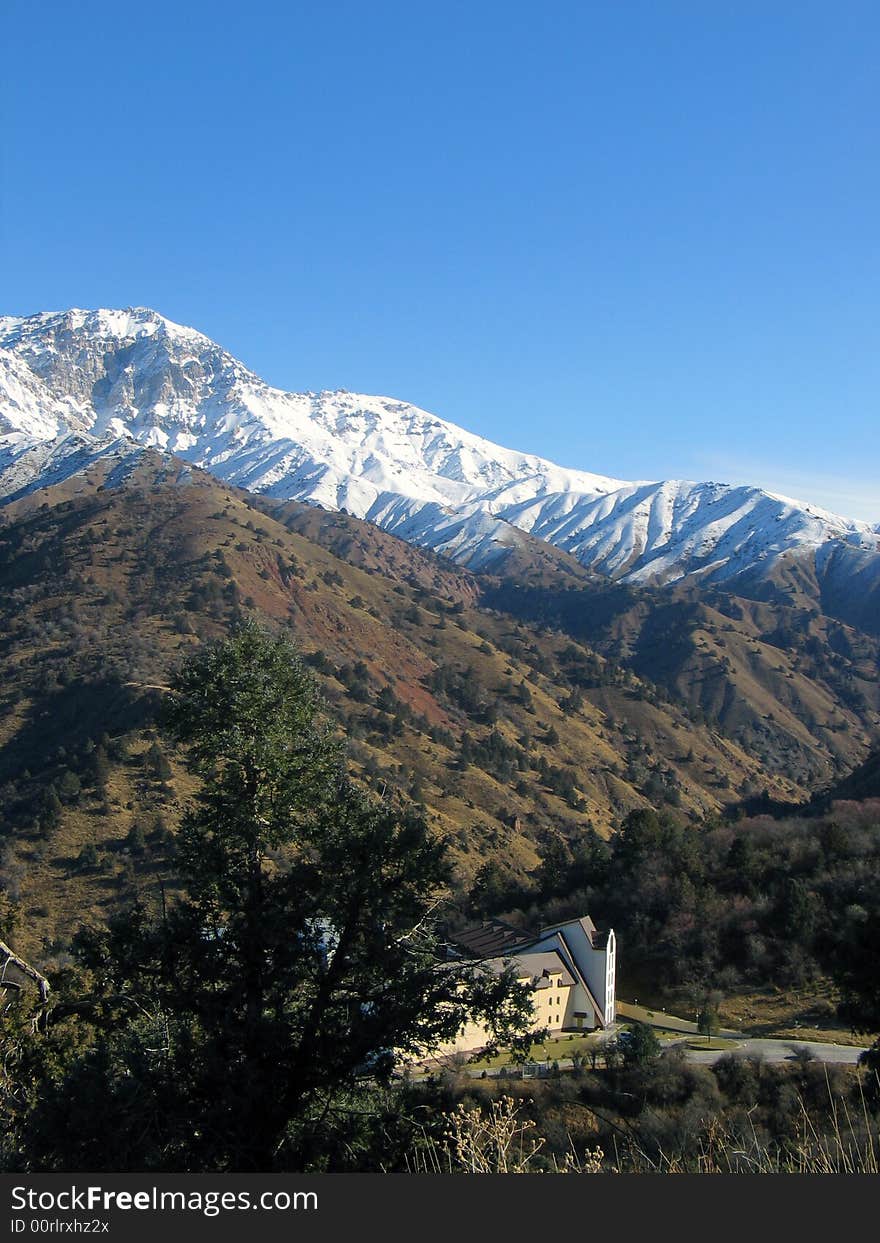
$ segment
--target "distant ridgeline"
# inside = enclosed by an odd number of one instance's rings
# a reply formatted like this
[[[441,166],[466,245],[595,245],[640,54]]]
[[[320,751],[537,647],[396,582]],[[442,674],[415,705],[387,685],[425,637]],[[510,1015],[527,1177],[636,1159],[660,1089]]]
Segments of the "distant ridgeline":
[[[556,465],[544,459],[503,448],[399,399],[345,392],[291,393],[272,388],[211,340],[144,307],[0,317],[0,493],[13,494],[81,470],[86,459],[148,446],[208,470],[225,482],[277,499],[295,499],[350,513],[473,569],[517,573],[522,560],[585,566],[616,581],[666,584],[692,578],[702,587],[723,584],[750,598],[811,599],[827,612],[875,634],[880,630],[878,528],[758,488],[690,481],[630,482]]]

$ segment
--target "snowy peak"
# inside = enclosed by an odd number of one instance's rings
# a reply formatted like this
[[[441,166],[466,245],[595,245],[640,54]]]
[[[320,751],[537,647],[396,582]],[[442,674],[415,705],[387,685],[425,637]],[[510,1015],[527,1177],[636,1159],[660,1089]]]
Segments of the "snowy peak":
[[[70,404],[56,400],[29,367],[14,354],[7,350],[0,350],[0,372],[3,378],[2,403],[0,407],[0,436],[17,436],[42,440],[54,439],[66,427],[67,419],[76,412]]]
[[[787,552],[816,550],[833,540],[876,555],[878,530],[759,489],[679,481],[634,483],[561,467],[539,457],[503,448],[399,399],[345,392],[289,393],[270,386],[209,338],[143,307],[122,310],[68,311],[0,319],[0,488],[18,487],[29,470],[39,475],[49,445],[54,456],[92,444],[96,452],[121,439],[168,451],[248,490],[347,511],[475,568],[498,565],[524,532],[558,546],[601,573],[634,581],[673,581],[691,573],[716,581],[769,564]]]
[[[203,335],[176,324],[145,308],[133,308],[123,311],[71,311],[41,314],[24,319],[0,319],[0,345],[14,354],[43,383],[52,397],[62,397],[73,403],[85,428],[98,436],[112,430],[142,439],[144,430],[187,420],[207,373],[212,383],[225,374],[228,380],[236,370],[244,371],[236,361]]]
[[[38,357],[49,351],[63,355],[79,352],[89,343],[105,341],[113,346],[144,339],[174,339],[204,346],[212,345],[209,339],[199,332],[169,320],[149,308],[106,309],[88,310],[73,308],[62,312],[43,312],[27,317],[0,317],[0,339],[23,354]]]
[[[670,581],[698,571],[716,579],[726,578],[797,547],[816,549],[829,539],[840,539],[876,552],[877,542],[868,527],[754,488],[685,481],[667,481],[655,484],[631,484],[601,498],[585,498],[572,495],[526,501],[505,511],[506,519],[570,553],[586,564],[613,577],[625,576],[632,581]]]
[[[593,495],[613,491],[622,481],[561,468],[538,457],[506,450],[410,404],[394,398],[338,392],[289,393],[270,387],[215,343],[146,309],[75,311],[0,321],[0,343],[46,387],[46,407],[62,398],[70,407],[68,423],[97,436],[129,436],[143,443],[173,451],[240,486],[280,497],[306,500],[365,516],[391,496],[455,507],[488,495],[532,496],[573,489]]]

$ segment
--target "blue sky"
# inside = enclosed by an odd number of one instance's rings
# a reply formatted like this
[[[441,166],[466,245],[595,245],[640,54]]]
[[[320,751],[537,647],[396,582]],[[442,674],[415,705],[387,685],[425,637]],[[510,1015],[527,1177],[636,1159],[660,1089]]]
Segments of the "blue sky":
[[[880,521],[880,158],[880,9],[874,0],[701,0],[466,3],[241,3],[155,0],[148,6],[6,1],[0,108],[0,313],[68,307],[147,305],[213,336],[271,383],[290,389],[344,388],[403,397],[495,440],[575,466],[628,478],[690,477],[756,483]]]

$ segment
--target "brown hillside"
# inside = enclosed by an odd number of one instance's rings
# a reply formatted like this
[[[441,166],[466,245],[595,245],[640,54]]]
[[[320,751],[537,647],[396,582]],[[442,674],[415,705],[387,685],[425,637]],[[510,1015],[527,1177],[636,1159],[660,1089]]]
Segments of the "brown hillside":
[[[560,592],[501,582],[483,598],[524,619],[565,630],[610,659],[617,660],[687,704],[695,718],[754,757],[768,773],[782,774],[806,790],[825,785],[863,760],[880,725],[879,640],[821,613],[817,605],[768,603],[714,591],[702,594],[693,586],[638,591],[627,587],[585,588]]]
[[[462,885],[489,856],[515,875],[534,868],[546,833],[556,830],[573,839],[592,826],[605,835],[634,807],[669,803],[694,820],[768,786],[773,797],[796,801],[804,790],[784,772],[770,771],[746,748],[714,731],[663,690],[579,640],[480,605],[484,582],[350,518],[313,511],[277,521],[250,497],[158,454],[146,454],[121,486],[107,486],[106,467],[16,502],[0,512],[0,672],[0,792],[4,805],[4,882],[23,913],[20,948],[61,953],[75,925],[139,894],[154,901],[161,878],[172,874],[173,827],[191,788],[178,757],[157,738],[151,722],[170,671],[187,649],[226,632],[237,614],[249,613],[291,631],[321,681],[330,711],[346,739],[354,772],[383,795],[420,801],[437,832],[450,841]]]

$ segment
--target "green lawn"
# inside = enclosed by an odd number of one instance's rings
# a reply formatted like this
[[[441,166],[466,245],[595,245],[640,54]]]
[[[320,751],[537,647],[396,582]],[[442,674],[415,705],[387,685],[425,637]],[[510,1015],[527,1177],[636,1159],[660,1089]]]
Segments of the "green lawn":
[[[528,1061],[549,1061],[570,1059],[577,1053],[589,1058],[589,1049],[598,1042],[599,1037],[596,1033],[572,1034],[566,1033],[558,1037],[552,1037],[542,1044],[533,1045]],[[515,1065],[509,1052],[503,1051],[491,1058],[481,1058],[467,1064],[470,1070],[494,1069],[502,1066]]]
[[[582,1034],[567,1033],[551,1038],[542,1044],[533,1046],[528,1060],[538,1062],[571,1059],[576,1052],[589,1062],[590,1050],[601,1043],[603,1033],[590,1032]],[[476,1057],[478,1059],[467,1064],[469,1070],[486,1070],[515,1065],[509,1052],[503,1051],[491,1058]],[[680,1033],[661,1031],[655,1033],[662,1045],[680,1038]],[[719,1040],[713,1040],[713,1047],[724,1048],[724,1042]]]

